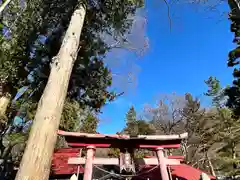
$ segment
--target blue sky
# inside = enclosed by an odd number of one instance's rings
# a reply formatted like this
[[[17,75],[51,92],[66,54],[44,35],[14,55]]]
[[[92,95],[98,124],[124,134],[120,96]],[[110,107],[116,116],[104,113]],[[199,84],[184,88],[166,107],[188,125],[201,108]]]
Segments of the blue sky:
[[[141,112],[145,103],[154,104],[160,94],[168,94],[174,92],[180,95],[189,92],[205,101],[203,95],[206,90],[204,82],[210,75],[216,76],[220,80],[223,85],[231,84],[232,78],[232,69],[227,67],[227,57],[228,53],[235,45],[232,43],[233,35],[230,31],[230,23],[227,18],[227,15],[223,16],[223,13],[228,11],[227,5],[219,6],[219,12],[214,13],[207,11],[202,7],[197,10],[192,6],[184,4],[174,4],[171,8],[171,14],[173,26],[171,33],[169,27],[169,22],[167,16],[166,6],[162,3],[153,4],[148,3],[145,8],[147,16],[146,34],[150,41],[150,47],[146,54],[136,62],[140,70],[137,76],[137,86],[112,103],[107,105],[102,109],[103,113],[100,115],[101,121],[99,128],[100,133],[115,133],[124,127],[125,115],[130,106],[134,105],[138,112]],[[133,57],[129,55],[127,58]]]

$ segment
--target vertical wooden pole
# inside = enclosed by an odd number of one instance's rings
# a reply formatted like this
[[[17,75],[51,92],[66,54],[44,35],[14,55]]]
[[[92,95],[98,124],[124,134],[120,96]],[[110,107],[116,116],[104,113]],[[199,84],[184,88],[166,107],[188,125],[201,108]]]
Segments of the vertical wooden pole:
[[[158,148],[156,149],[158,161],[160,167],[160,171],[162,180],[169,180],[169,176],[168,174],[166,162],[165,160],[163,148]]]
[[[88,146],[87,149],[87,154],[85,166],[84,172],[84,176],[83,180],[92,180],[93,163],[93,162],[95,150],[95,147],[93,146]]]
[[[83,1],[80,1],[79,6],[74,11],[70,21],[59,51],[57,55],[52,59],[51,70],[49,75],[48,80],[41,98],[39,101],[38,106],[36,113],[28,138],[26,147],[15,180],[49,180],[49,176],[50,172],[52,157],[57,139],[57,132],[59,127],[61,116],[67,93],[70,78],[73,67],[78,55],[80,39],[81,34],[86,12],[86,8]]]
[[[10,103],[11,99],[9,98],[11,97],[4,96],[0,97],[0,116],[5,116],[6,114],[7,108]]]

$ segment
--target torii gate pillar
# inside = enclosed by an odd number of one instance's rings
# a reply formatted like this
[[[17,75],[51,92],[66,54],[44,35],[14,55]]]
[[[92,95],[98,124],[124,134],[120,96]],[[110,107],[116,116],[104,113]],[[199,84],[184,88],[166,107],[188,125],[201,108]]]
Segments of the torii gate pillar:
[[[165,160],[163,148],[158,148],[156,149],[157,153],[157,156],[160,169],[161,179],[164,180],[169,180],[169,175],[167,169],[166,161]]]
[[[85,163],[84,175],[83,180],[92,180],[92,179],[93,163],[95,151],[95,147],[93,146],[88,146],[87,149],[86,164]]]

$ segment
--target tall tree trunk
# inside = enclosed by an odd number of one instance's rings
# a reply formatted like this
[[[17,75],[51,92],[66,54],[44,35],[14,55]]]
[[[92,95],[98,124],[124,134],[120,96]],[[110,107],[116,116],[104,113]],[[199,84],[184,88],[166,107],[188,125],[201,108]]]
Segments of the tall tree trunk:
[[[15,180],[48,180],[50,171],[52,156],[55,145],[57,138],[57,132],[59,125],[64,103],[66,96],[69,81],[73,66],[77,56],[78,52],[80,37],[85,17],[86,9],[82,4],[78,9],[75,10],[73,14],[67,31],[63,40],[62,45],[58,54],[54,59],[48,81],[42,96],[39,102],[35,118],[31,130],[25,151],[21,162],[20,167]]]

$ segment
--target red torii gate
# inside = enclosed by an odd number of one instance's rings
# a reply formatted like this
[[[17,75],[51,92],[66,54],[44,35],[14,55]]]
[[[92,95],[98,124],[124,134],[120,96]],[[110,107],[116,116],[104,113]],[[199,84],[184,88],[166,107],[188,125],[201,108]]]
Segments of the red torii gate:
[[[59,131],[58,132],[59,135],[64,136],[69,146],[73,148],[87,148],[87,153],[86,158],[78,157],[76,151],[74,150],[76,154],[69,158],[68,161],[69,166],[76,167],[76,165],[80,165],[85,164],[84,173],[84,180],[92,180],[92,174],[93,164],[110,165],[119,165],[120,169],[120,173],[124,175],[128,175],[135,172],[135,168],[134,164],[136,163],[140,165],[142,164],[147,165],[159,165],[159,177],[163,180],[170,180],[170,174],[168,171],[167,165],[175,165],[180,164],[180,160],[168,158],[165,157],[164,153],[164,149],[175,148],[179,148],[182,140],[187,138],[187,132],[179,135],[139,135],[135,137],[131,137],[127,135],[115,135],[93,134]],[[119,158],[94,158],[95,148],[120,148],[120,153]],[[137,159],[133,158],[133,152],[135,148],[142,148],[151,150],[156,152],[157,158],[149,158]],[[76,169],[72,168],[75,170],[72,170],[76,172]],[[80,172],[84,170],[81,168]]]

